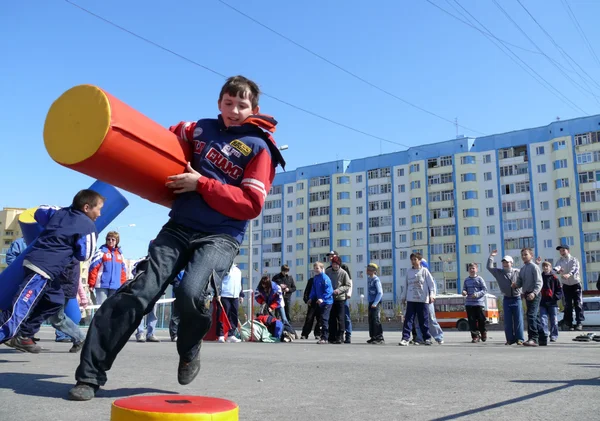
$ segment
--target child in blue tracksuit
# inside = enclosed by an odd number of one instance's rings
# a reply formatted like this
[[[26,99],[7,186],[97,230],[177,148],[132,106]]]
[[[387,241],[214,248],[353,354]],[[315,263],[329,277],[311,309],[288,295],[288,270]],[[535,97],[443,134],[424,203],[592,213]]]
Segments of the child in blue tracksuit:
[[[35,214],[36,221],[43,226],[44,230],[26,253],[23,262],[25,277],[14,299],[12,308],[0,312],[0,342],[26,352],[39,353],[42,349],[31,339],[38,330],[42,322],[46,319],[56,328],[74,338],[74,345],[70,352],[80,351],[85,338],[77,326],[64,314],[65,290],[70,288],[69,284],[61,284],[61,275],[74,259],[81,261],[89,260],[95,253],[97,234],[94,222],[100,215],[105,199],[94,190],[82,190],[74,197],[72,206],[65,208],[40,207]]]
[[[484,343],[487,339],[486,320],[484,313],[485,299],[487,292],[485,280],[481,277],[477,275],[478,267],[475,263],[468,264],[469,276],[465,279],[463,287],[462,295],[466,297],[465,306],[467,314],[473,343],[477,343],[481,339]]]
[[[333,303],[333,289],[331,281],[324,271],[324,264],[321,262],[316,262],[313,267],[315,276],[314,276],[312,289],[309,298],[308,305],[310,306],[312,302],[316,302],[319,307],[319,323],[321,331],[321,339],[316,343],[321,344],[328,344],[329,328],[329,317]]]

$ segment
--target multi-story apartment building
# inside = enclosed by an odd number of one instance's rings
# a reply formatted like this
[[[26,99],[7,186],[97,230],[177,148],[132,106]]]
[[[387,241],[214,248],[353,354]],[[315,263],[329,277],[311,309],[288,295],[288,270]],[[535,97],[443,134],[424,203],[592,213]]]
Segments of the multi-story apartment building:
[[[0,212],[0,273],[7,267],[6,262],[6,254],[12,242],[22,236],[18,220],[19,215],[26,209],[20,208],[3,208]]]
[[[493,291],[498,291],[496,284],[484,267],[491,250],[498,250],[499,255],[512,255],[516,266],[521,265],[520,248],[530,247],[545,260],[558,260],[556,246],[562,243],[570,246],[572,254],[581,261],[583,284],[586,289],[596,281],[600,272],[600,115],[565,121],[555,121],[547,126],[478,138],[463,137],[444,142],[415,147],[399,152],[349,161],[342,160],[315,165],[277,174],[262,213],[252,224],[253,287],[262,273],[277,274],[282,263],[288,264],[296,278],[300,295],[315,261],[324,261],[327,251],[336,250],[350,267],[355,286],[355,301],[365,292],[367,262],[377,262],[384,291],[384,308],[392,309],[399,294],[398,280],[406,275],[411,251],[420,251],[427,260],[440,290],[451,292],[460,291],[462,282],[467,275],[467,263],[476,262]],[[244,274],[244,283],[248,287],[249,232],[236,259]]]

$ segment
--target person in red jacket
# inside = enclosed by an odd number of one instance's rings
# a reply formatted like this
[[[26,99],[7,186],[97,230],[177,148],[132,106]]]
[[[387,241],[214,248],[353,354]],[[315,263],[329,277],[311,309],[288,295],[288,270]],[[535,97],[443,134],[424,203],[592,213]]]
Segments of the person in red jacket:
[[[138,265],[138,274],[121,288],[100,307],[92,320],[75,376],[77,383],[69,392],[69,399],[82,401],[93,399],[98,389],[106,383],[108,371],[145,314],[149,313],[163,293],[184,268],[184,275],[176,292],[175,306],[179,309],[180,319],[177,338],[177,351],[179,355],[177,374],[178,381],[182,386],[191,383],[200,372],[200,355],[202,340],[210,328],[212,317],[204,304],[210,286],[218,296],[221,292],[221,280],[226,275],[238,253],[249,221],[260,215],[278,165],[285,166],[285,162],[272,136],[277,123],[274,118],[259,113],[260,89],[256,83],[242,76],[229,77],[222,87],[217,102],[220,113],[217,118],[178,123],[170,130],[187,143],[190,160],[182,173],[167,177],[166,186],[174,192],[175,199],[171,207],[170,220],[164,225],[149,249],[148,258]]]
[[[97,251],[92,260],[89,268],[88,281],[89,290],[94,292],[97,305],[101,305],[107,298],[115,294],[115,293],[127,279],[126,268],[122,252],[119,247],[120,237],[117,231],[110,231],[106,237],[106,243]]]

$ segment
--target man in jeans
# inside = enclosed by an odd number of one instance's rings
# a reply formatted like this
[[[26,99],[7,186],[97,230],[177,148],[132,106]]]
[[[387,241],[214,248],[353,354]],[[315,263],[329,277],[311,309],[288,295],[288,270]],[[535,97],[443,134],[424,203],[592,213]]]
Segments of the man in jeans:
[[[276,167],[285,163],[273,139],[265,130],[274,132],[276,121],[271,117],[259,115],[258,98],[260,91],[255,83],[241,76],[228,78],[219,95],[218,106],[221,113],[217,119],[202,119],[195,123],[183,122],[170,128],[181,140],[189,142],[190,159],[183,173],[167,177],[166,187],[172,190],[175,197],[170,214],[170,219],[163,227],[149,248],[148,259],[139,264],[137,276],[123,286],[101,306],[91,323],[75,376],[78,383],[69,392],[69,399],[83,401],[93,399],[99,387],[107,383],[106,373],[141,321],[181,271],[185,269],[184,277],[176,291],[176,302],[180,315],[177,342],[179,361],[177,373],[178,381],[182,386],[191,383],[200,372],[200,355],[201,341],[211,326],[211,316],[204,305],[210,284],[219,295],[221,282],[231,266],[244,236],[248,222],[260,214],[275,175]]]
[[[504,326],[506,341],[505,345],[511,345],[513,344],[522,345],[524,341],[522,301],[521,296],[522,292],[522,288],[512,288],[512,284],[517,282],[519,273],[519,269],[513,268],[514,259],[510,256],[504,256],[502,259],[502,269],[494,267],[494,258],[497,254],[497,250],[493,250],[488,259],[486,269],[494,276],[503,295],[503,306]]]
[[[521,255],[524,265],[520,270],[516,283],[511,284],[514,289],[522,288],[526,299],[527,308],[528,340],[522,345],[536,347],[539,345],[538,318],[539,306],[541,298],[540,294],[543,284],[540,267],[533,262],[533,250],[530,248],[522,248]]]
[[[351,298],[352,294],[352,288],[350,288],[346,294],[347,298],[344,305],[344,310],[345,314],[344,318],[345,324],[345,336],[344,343],[349,344],[351,343],[352,329],[352,324],[350,310],[350,306],[349,302]],[[350,279],[350,283],[352,283],[352,276],[349,267],[345,263],[341,263],[341,268],[346,271]],[[331,262],[335,256],[340,256],[336,251],[332,250],[326,255]],[[331,264],[328,269],[332,267]]]
[[[570,255],[569,245],[561,245],[556,248],[559,252],[561,256],[554,269],[557,273],[562,285],[564,300],[564,316],[563,325],[570,330],[582,331],[582,321],[585,320],[582,305],[582,286],[580,280],[580,265],[577,259]],[[575,310],[576,325],[573,329],[573,309]]]

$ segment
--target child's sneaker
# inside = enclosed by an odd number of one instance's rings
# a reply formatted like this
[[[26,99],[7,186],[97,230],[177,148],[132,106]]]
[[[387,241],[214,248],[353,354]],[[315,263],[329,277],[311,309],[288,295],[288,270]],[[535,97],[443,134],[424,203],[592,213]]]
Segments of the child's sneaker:
[[[482,342],[486,342],[487,338],[487,332],[482,332],[481,335],[481,340]]]
[[[225,343],[225,339],[224,336],[219,336],[217,342],[220,343]]]
[[[20,351],[32,353],[40,353],[42,350],[42,348],[34,342],[32,338],[27,338],[16,336],[10,340],[10,346]]]
[[[404,339],[402,339],[399,344],[399,346],[407,346],[409,345],[409,341],[408,341]]]
[[[139,333],[141,334],[136,334],[136,341],[140,343],[142,343],[146,342],[146,335],[143,333]]]
[[[477,343],[481,340],[480,339],[477,335],[477,337],[473,337],[471,343]]]
[[[515,343],[519,346],[520,346],[524,344],[524,342],[520,340],[519,340]]]
[[[318,344],[328,344],[328,341],[324,339],[320,339],[317,343]]]
[[[432,343],[431,339],[428,339],[424,341],[424,345],[425,345],[429,346],[433,344]]]
[[[440,345],[444,344],[444,340],[442,339],[438,340],[436,340],[437,344]]]
[[[529,339],[529,340],[523,343],[523,346],[533,347],[537,347],[538,345],[539,344],[535,341],[531,339]]]
[[[239,343],[242,341],[236,337],[232,335],[227,338],[227,342],[230,343]]]

